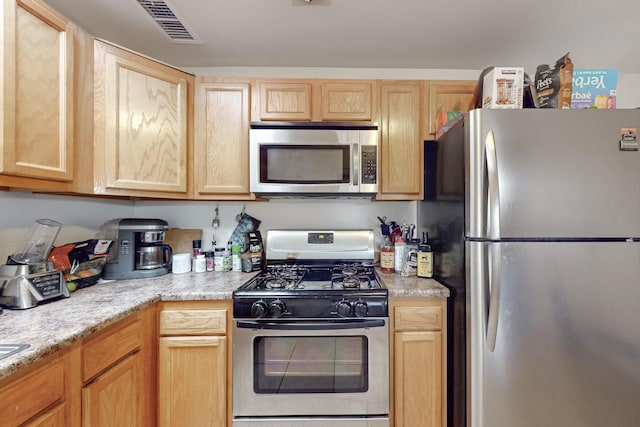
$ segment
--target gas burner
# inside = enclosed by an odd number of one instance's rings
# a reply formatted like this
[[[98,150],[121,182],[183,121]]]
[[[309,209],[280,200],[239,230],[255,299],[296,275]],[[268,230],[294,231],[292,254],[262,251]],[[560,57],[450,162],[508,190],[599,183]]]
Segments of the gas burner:
[[[265,280],[265,286],[270,289],[281,289],[286,288],[288,283],[285,279],[281,278],[274,278],[269,280]]]

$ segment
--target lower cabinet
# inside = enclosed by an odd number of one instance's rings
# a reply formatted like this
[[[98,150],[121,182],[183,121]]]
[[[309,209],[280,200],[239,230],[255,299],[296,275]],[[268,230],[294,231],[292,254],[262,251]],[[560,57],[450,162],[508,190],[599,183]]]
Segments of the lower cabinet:
[[[203,426],[220,427],[231,425],[230,378],[229,364],[231,359],[229,353],[231,347],[228,342],[227,331],[228,317],[231,312],[231,301],[198,301],[163,303],[160,310],[159,321],[158,386],[158,426],[177,427]]]
[[[392,350],[390,354],[393,361],[392,390],[392,422],[395,427],[446,427],[446,333],[444,321],[446,317],[446,300],[439,298],[401,298],[390,301],[391,313],[391,324],[393,329]]]
[[[142,357],[139,352],[135,352],[82,388],[82,417],[84,426],[143,426],[145,422],[144,415],[142,410],[144,398],[141,394],[142,388],[141,383],[142,377],[141,373],[144,369]]]
[[[14,380],[10,378],[0,382],[0,425],[13,426],[21,425],[30,426],[51,426],[62,427],[66,425],[66,415],[65,411],[67,404],[64,358],[57,355],[46,359],[34,368]]]
[[[155,426],[155,408],[156,404],[155,369],[156,362],[154,341],[156,332],[155,325],[156,315],[155,306],[138,314],[131,316],[96,334],[83,343],[81,361],[81,423],[83,427],[112,426]]]
[[[5,426],[53,427],[156,426],[155,343],[157,334],[156,323],[156,305],[130,316],[40,361],[36,365],[0,381],[0,425]]]

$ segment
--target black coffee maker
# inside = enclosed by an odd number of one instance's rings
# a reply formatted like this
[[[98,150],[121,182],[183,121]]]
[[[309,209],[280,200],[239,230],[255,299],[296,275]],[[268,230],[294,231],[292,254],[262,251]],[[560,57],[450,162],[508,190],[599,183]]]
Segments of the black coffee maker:
[[[135,218],[118,218],[106,222],[102,227],[102,238],[115,241],[110,250],[108,259],[103,271],[103,278],[107,280],[114,279],[125,279],[146,278],[160,276],[168,273],[172,257],[172,248],[164,243],[165,232],[169,227],[166,221],[159,219]]]

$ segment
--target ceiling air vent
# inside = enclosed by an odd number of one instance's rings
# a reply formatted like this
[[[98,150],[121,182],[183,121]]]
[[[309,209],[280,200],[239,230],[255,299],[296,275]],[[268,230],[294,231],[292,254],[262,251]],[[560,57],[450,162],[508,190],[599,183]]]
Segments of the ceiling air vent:
[[[179,18],[175,11],[175,7],[170,4],[168,0],[136,0],[151,17],[167,37],[174,43],[197,44],[203,43],[193,32],[188,30],[186,26]]]

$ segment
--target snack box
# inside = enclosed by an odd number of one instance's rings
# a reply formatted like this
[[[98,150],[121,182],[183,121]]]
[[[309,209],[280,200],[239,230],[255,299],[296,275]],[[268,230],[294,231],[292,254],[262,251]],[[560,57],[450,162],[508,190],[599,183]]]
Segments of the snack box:
[[[507,109],[517,109],[522,108],[524,79],[524,67],[495,67],[485,75],[483,82],[483,91],[482,108]]]
[[[571,100],[571,109],[616,109],[616,89],[618,73],[617,70],[603,69],[574,69],[572,77],[573,86]]]

